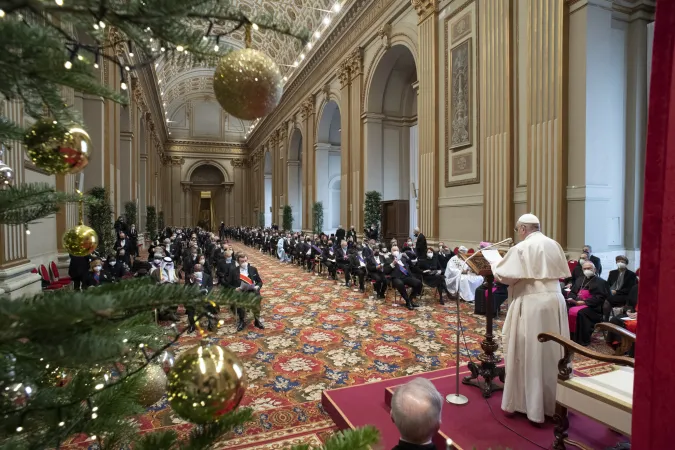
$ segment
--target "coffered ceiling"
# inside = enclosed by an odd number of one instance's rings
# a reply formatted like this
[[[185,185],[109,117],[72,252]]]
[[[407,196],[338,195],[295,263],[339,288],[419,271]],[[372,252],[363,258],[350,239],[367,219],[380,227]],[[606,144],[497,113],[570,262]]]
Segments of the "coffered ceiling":
[[[161,96],[170,139],[183,139],[235,143],[245,141],[250,123],[233,117],[224,112],[214,97],[212,79],[215,68],[207,65],[190,65],[169,60],[160,60],[155,67],[155,74]],[[320,31],[340,10],[338,0],[238,0],[233,3],[251,18],[264,16],[273,18],[276,23],[290,25],[293,29],[304,28],[313,36],[309,47],[320,38]],[[291,37],[260,29],[252,31],[252,48],[262,51],[276,61],[283,76],[289,76],[309,48],[303,46],[300,41]],[[244,31],[240,30],[220,39],[219,46],[224,49],[228,47],[235,49],[244,48]],[[232,24],[221,24],[213,28],[224,30],[232,28]]]

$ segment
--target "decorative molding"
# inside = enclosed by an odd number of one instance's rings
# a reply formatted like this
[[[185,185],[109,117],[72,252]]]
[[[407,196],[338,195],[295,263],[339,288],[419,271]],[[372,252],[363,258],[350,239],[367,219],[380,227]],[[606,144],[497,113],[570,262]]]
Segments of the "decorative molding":
[[[303,119],[306,119],[311,116],[314,112],[314,97],[315,96],[311,95],[301,104],[301,114]]]
[[[419,22],[426,20],[429,16],[438,11],[438,0],[411,0],[411,3],[417,12],[419,18]]]
[[[347,59],[347,63],[349,67],[350,77],[352,79],[357,76],[363,74],[363,60],[364,50],[361,46],[352,51]]]
[[[380,38],[382,46],[386,51],[391,48],[392,29],[392,25],[390,23],[386,23],[378,30],[377,35]]]
[[[344,88],[349,85],[350,81],[350,67],[347,60],[346,60],[339,64],[336,74],[342,88]]]
[[[232,167],[237,168],[243,168],[245,160],[241,158],[235,158],[230,160]]]

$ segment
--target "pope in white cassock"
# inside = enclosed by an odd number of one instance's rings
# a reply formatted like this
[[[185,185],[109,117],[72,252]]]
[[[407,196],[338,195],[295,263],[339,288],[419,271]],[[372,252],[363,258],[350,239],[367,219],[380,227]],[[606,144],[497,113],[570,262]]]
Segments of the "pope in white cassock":
[[[459,297],[465,301],[472,302],[475,300],[475,292],[478,287],[483,284],[483,277],[474,273],[466,263],[464,259],[458,255],[454,255],[448,262],[445,272],[446,286],[450,294],[453,296],[459,292]],[[459,253],[466,254],[468,250],[463,246],[459,247]]]
[[[503,347],[506,359],[505,367],[506,375],[501,409],[509,413],[517,412],[525,413],[530,421],[543,424],[546,416],[553,416],[555,408],[555,396],[558,371],[557,364],[563,356],[563,348],[554,342],[540,343],[537,338],[539,333],[550,332],[569,338],[569,331],[566,305],[558,279],[571,277],[564,251],[557,242],[541,233],[539,219],[530,213],[519,217],[515,230],[520,242],[509,250],[505,257],[492,267],[495,280],[509,286],[510,304],[503,328]]]

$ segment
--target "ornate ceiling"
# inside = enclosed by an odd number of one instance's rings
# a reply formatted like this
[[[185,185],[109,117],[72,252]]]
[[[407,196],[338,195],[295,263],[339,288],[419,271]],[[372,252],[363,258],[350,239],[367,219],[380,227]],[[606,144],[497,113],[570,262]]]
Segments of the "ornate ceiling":
[[[170,139],[185,139],[235,143],[244,141],[250,124],[230,116],[220,109],[213,94],[212,78],[215,68],[204,65],[190,66],[168,60],[162,60],[154,67],[159,90],[161,94]],[[234,3],[249,17],[272,16],[277,23],[291,25],[293,29],[303,28],[312,33],[321,27],[324,20],[336,14],[333,10],[337,0],[239,0]],[[304,49],[300,40],[260,29],[252,31],[252,48],[262,51],[276,61],[283,76],[289,75]],[[239,30],[220,40],[220,47],[244,48],[244,30]],[[225,29],[231,28],[231,24],[221,26]]]

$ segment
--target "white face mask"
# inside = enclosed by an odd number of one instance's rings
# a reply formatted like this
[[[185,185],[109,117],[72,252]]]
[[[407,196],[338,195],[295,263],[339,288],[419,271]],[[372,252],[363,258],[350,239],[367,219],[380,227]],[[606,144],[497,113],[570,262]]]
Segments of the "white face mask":
[[[110,261],[110,265],[113,266],[117,265],[116,264],[116,261]]]
[[[102,267],[99,265],[98,265],[94,267],[94,269],[97,273],[98,272],[100,271]]]
[[[584,275],[588,278],[590,278],[595,275],[594,271],[589,269],[588,269],[583,271]]]
[[[617,265],[618,269],[622,269],[620,270],[626,269],[626,263],[622,262],[618,262]]]
[[[201,261],[198,263],[203,264],[205,263],[205,260],[199,260]]]
[[[157,259],[155,260],[154,261],[154,265],[159,266],[161,264],[161,260]]]
[[[400,252],[398,251],[393,251],[392,253],[394,257],[398,258],[400,254]]]
[[[358,251],[357,254],[358,252],[358,256],[362,256],[362,251]]]
[[[194,272],[195,278],[196,278],[200,280],[202,279],[203,275],[203,273],[201,272]]]
[[[430,259],[433,257],[433,253],[427,253],[427,257]]]
[[[242,264],[241,262],[241,266],[244,270],[245,269],[248,267],[248,262],[243,262]]]
[[[581,259],[579,259],[579,263],[582,264],[586,262],[588,260],[583,258]]]

